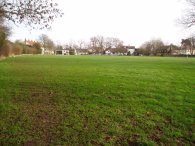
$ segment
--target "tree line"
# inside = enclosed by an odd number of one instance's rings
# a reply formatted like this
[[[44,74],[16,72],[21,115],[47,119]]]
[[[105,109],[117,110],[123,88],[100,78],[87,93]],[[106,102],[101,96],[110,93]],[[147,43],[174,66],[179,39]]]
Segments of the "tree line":
[[[182,38],[179,46],[172,44],[168,45],[163,42],[162,40],[158,39],[151,40],[146,42],[141,45],[139,50],[137,50],[136,54],[141,54],[147,56],[152,56],[150,55],[157,56],[166,56],[166,55],[170,56],[176,54],[180,51],[181,52],[188,53],[188,55],[195,55],[195,36],[190,36],[190,37],[183,39]]]
[[[55,18],[60,17],[63,15],[62,11],[58,8],[58,4],[54,2],[52,1],[54,0],[0,0],[0,56],[8,56],[13,54],[17,54],[28,53],[33,54],[40,53],[40,49],[41,45],[38,43],[36,43],[32,46],[28,46],[23,43],[24,42],[18,41],[14,42],[14,43],[8,40],[8,37],[11,33],[11,28],[5,23],[14,23],[15,25],[19,24],[23,24],[30,29],[39,29],[50,28],[51,24],[54,20]]]
[[[0,30],[4,28],[4,33],[0,33],[0,56],[6,56],[24,54],[41,54],[42,52],[42,48],[52,51],[66,49],[70,51],[70,54],[74,54],[74,50],[80,50],[78,49],[85,50],[92,54],[104,54],[106,50],[109,50],[116,53],[127,53],[127,48],[125,47],[130,47],[130,45],[126,46],[124,46],[124,44],[122,40],[118,38],[112,37],[104,37],[99,35],[97,36],[90,37],[89,41],[80,40],[78,41],[70,41],[66,43],[62,44],[55,43],[50,37],[45,34],[40,35],[38,40],[34,42],[30,45],[28,44],[24,41],[18,40],[14,42],[12,42],[6,39],[9,34],[9,30],[5,27],[1,27]],[[181,51],[181,50],[190,52],[189,53],[189,55],[194,55],[195,53],[195,36],[191,36],[191,37],[184,39],[181,40],[181,44],[179,46],[172,44],[165,44],[162,40],[158,39],[155,39],[144,42],[139,48],[136,48],[134,54],[126,54],[129,55],[134,55],[155,56],[169,56],[174,55],[177,51]]]

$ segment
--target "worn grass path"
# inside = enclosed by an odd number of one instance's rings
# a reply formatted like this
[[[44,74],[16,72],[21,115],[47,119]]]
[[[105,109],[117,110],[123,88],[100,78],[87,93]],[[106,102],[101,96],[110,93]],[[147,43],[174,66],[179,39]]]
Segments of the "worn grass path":
[[[191,58],[141,57],[120,57],[98,56],[21,56],[0,61],[0,107],[1,117],[0,126],[1,130],[0,139],[0,145],[19,145],[32,146],[39,145],[43,146],[52,145],[191,145],[195,144],[194,122],[195,118],[195,58]]]

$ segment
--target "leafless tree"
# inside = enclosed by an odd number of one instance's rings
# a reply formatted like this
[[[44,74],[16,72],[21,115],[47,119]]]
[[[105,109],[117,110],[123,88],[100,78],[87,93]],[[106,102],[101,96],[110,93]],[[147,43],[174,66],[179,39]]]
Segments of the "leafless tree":
[[[46,28],[50,28],[50,22],[53,22],[54,18],[59,17],[57,16],[62,16],[63,14],[59,8],[58,10],[57,3],[54,3],[53,0],[0,0],[0,18],[5,18],[6,20],[14,22],[16,24],[20,24],[22,23],[27,25],[25,26],[29,26],[32,28],[39,28],[41,29]]]
[[[189,7],[186,11],[186,12],[181,20],[181,22],[184,26],[191,27],[195,25],[195,0],[186,0],[189,5]]]
[[[195,37],[193,36],[191,37],[186,39],[182,39],[181,43],[181,47],[187,51],[188,49],[190,51],[190,55],[194,55],[195,53]]]
[[[104,37],[102,36],[96,36],[98,41],[98,46],[102,51],[104,47]]]
[[[117,48],[121,48],[123,45],[123,41],[121,41],[121,40],[117,38],[113,38],[113,42],[111,43],[113,43],[113,47]]]
[[[85,45],[85,41],[81,40],[79,40],[78,43],[79,49],[83,49]]]
[[[43,48],[47,49],[52,50],[55,48],[55,44],[54,43],[46,34],[42,34],[39,38],[41,44]]]
[[[113,38],[112,37],[109,37],[105,38],[104,44],[104,48],[109,49],[107,48],[112,48],[113,46]]]
[[[103,53],[104,47],[104,37],[102,36],[93,36],[95,37],[91,37],[90,40],[91,48],[97,53]]]
[[[92,49],[95,49],[98,45],[98,41],[96,37],[91,37],[90,40],[90,44]]]
[[[143,44],[142,44],[140,48],[143,49],[142,52],[144,55],[157,55],[159,53],[160,55],[164,48],[164,43],[159,39],[155,39],[153,40],[148,41]]]

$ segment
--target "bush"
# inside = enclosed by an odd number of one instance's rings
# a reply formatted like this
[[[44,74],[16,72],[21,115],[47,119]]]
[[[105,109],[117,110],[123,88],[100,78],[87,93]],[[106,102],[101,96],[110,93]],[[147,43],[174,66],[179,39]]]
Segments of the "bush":
[[[129,51],[127,54],[127,56],[131,56],[131,52]]]
[[[22,54],[23,50],[22,46],[21,46],[18,44],[13,44],[13,52],[15,55],[19,55]]]
[[[7,57],[14,54],[12,51],[13,47],[12,47],[11,43],[10,43],[7,41],[5,41],[3,45],[1,47],[0,52],[0,56],[4,56]]]

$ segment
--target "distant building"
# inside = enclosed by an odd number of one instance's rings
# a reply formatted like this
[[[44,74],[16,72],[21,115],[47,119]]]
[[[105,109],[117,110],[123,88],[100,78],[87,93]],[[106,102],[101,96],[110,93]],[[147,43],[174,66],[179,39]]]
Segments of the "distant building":
[[[25,45],[32,47],[36,42],[37,41],[30,40],[26,40],[25,38],[25,43],[24,41]]]
[[[131,54],[130,55],[134,54],[135,50],[136,50],[135,46],[123,46],[126,50],[127,48],[127,54]]]
[[[76,53],[76,55],[88,55],[89,54],[89,50],[87,49],[75,49]]]
[[[55,50],[55,55],[88,55],[89,54],[89,50],[87,49],[63,49],[61,50]]]
[[[46,48],[46,49],[42,47],[41,48],[42,52],[41,50],[42,53],[40,54],[45,55],[54,55],[55,51],[54,53],[54,50],[50,50]]]
[[[60,50],[55,50],[55,55],[69,55],[69,50],[67,49],[64,49]]]
[[[113,53],[110,49],[106,49],[108,50],[105,50],[105,55],[112,55]]]
[[[135,50],[136,50],[135,46],[120,46],[122,47],[109,48],[105,49],[104,54],[107,55],[120,55],[118,56],[123,55],[130,55],[134,54]]]
[[[178,50],[174,50],[172,53],[172,55],[195,55],[195,50],[185,49],[176,49]]]

